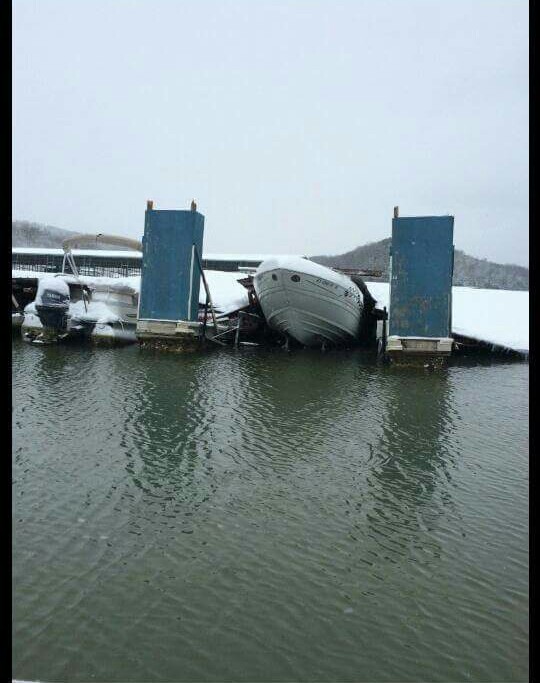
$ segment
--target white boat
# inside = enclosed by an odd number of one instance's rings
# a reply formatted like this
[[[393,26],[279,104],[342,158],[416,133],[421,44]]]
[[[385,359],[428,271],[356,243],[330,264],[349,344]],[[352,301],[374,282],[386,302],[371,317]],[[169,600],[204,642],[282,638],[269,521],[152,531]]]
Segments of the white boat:
[[[138,288],[124,280],[113,278],[99,278],[87,283],[90,291],[90,296],[88,302],[83,298],[76,311],[71,311],[72,322],[90,328],[90,336],[95,341],[118,342],[136,342],[135,332],[137,320],[139,293]],[[72,253],[72,249],[84,245],[98,243],[126,247],[137,252],[142,250],[142,242],[125,237],[101,234],[81,234],[65,240],[62,245],[64,252],[63,272],[67,262],[76,278],[81,281],[87,279],[80,277]]]
[[[84,277],[77,279],[70,275],[59,275],[39,278],[40,288],[46,291],[55,291],[62,282],[67,285],[69,292],[66,297],[65,320],[60,317],[53,324],[45,319],[45,327],[49,327],[52,337],[62,338],[85,336],[97,341],[136,342],[135,330],[138,302],[138,290],[126,283],[124,279],[101,278],[102,282],[96,282],[97,278]],[[23,338],[28,341],[34,341],[42,338],[44,329],[44,312],[37,298],[25,307],[21,330]],[[51,333],[56,329],[56,335]]]
[[[285,335],[308,347],[321,347],[347,344],[356,340],[359,335],[363,309],[363,294],[348,276],[304,258],[287,256],[271,258],[263,262],[256,271],[253,281],[256,294],[269,327]]]
[[[23,338],[29,341],[50,341],[76,336],[86,336],[98,341],[129,343],[136,341],[135,331],[137,320],[138,300],[139,296],[138,285],[131,281],[137,278],[108,278],[80,276],[72,255],[71,248],[83,243],[103,242],[117,244],[135,249],[141,249],[140,242],[121,237],[109,236],[101,235],[78,235],[64,241],[63,246],[65,254],[62,273],[54,276],[44,274],[40,279],[36,300],[25,307],[22,328]],[[63,310],[60,315],[58,303],[54,299],[61,290]],[[70,266],[71,274],[66,273],[66,263]]]
[[[117,281],[108,278],[98,282],[94,281],[88,284],[89,297],[85,307],[83,301],[78,302],[70,311],[72,324],[78,324],[87,328],[91,338],[95,341],[101,341],[136,342],[135,332],[136,326],[139,294],[136,288],[127,284],[122,280]]]

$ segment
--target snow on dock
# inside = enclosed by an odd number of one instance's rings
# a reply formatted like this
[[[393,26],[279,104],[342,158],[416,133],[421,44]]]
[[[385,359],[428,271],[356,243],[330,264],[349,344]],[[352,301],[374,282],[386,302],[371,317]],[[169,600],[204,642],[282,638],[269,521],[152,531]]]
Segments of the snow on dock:
[[[453,286],[452,333],[473,340],[528,355],[529,351],[529,291],[482,289]],[[237,281],[245,277],[245,273],[239,272],[205,270],[215,310],[223,316],[247,306],[249,302],[247,290]],[[128,286],[139,292],[140,286],[140,276],[121,277],[115,278],[81,276],[81,282],[90,285],[94,283]],[[366,282],[368,289],[377,302],[377,308],[389,307],[389,283]],[[36,278],[51,277],[51,273],[30,271],[12,270],[12,278]],[[205,290],[201,284],[199,298],[201,304],[205,303]]]
[[[204,270],[205,277],[208,283],[214,307],[221,315],[226,315],[245,307],[249,304],[248,292],[244,286],[237,281],[246,277],[245,273],[224,271]],[[204,305],[206,298],[205,290],[201,283],[199,295],[199,303]]]
[[[483,289],[455,286],[452,289],[452,333],[473,340],[528,355],[529,351],[529,291]],[[369,282],[365,284],[377,302],[377,308],[389,307],[389,283],[382,283]]]

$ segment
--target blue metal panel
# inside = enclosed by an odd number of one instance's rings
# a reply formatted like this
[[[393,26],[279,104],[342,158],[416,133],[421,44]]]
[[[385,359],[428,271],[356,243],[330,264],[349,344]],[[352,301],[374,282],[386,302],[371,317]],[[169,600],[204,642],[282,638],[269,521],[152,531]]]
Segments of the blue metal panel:
[[[449,337],[451,330],[451,308],[453,264],[454,249],[453,244],[453,230],[454,220],[452,216],[430,216],[426,217],[413,217],[393,218],[392,231],[389,326],[389,335],[420,337]]]
[[[145,226],[143,240],[143,254],[141,276],[141,288],[139,308],[139,318],[154,320],[197,320],[198,304],[200,284],[200,274],[193,248],[195,244],[201,256],[204,230],[204,216],[196,211],[174,210],[147,210],[145,216]]]

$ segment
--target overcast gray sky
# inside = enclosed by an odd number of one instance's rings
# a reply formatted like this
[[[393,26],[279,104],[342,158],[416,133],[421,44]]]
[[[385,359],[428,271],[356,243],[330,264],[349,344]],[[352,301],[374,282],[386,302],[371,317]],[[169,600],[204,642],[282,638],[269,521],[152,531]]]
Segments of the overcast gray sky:
[[[524,0],[272,0],[13,0],[13,216],[75,230],[142,236],[146,199],[154,199],[157,208],[187,208],[193,196],[206,217],[205,252],[337,253],[389,236],[393,206],[398,203],[402,215],[455,214],[455,245],[475,256],[528,265],[528,3]]]

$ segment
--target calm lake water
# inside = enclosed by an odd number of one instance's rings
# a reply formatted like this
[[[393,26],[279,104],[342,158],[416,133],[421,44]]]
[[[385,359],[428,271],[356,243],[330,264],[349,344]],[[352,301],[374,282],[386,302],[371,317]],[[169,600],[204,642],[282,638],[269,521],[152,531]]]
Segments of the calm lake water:
[[[34,347],[13,340],[13,676],[32,680],[53,681],[527,681],[528,673],[528,364],[516,362],[457,361],[441,372],[380,366],[367,354],[234,350],[179,356],[142,351],[137,348]]]

